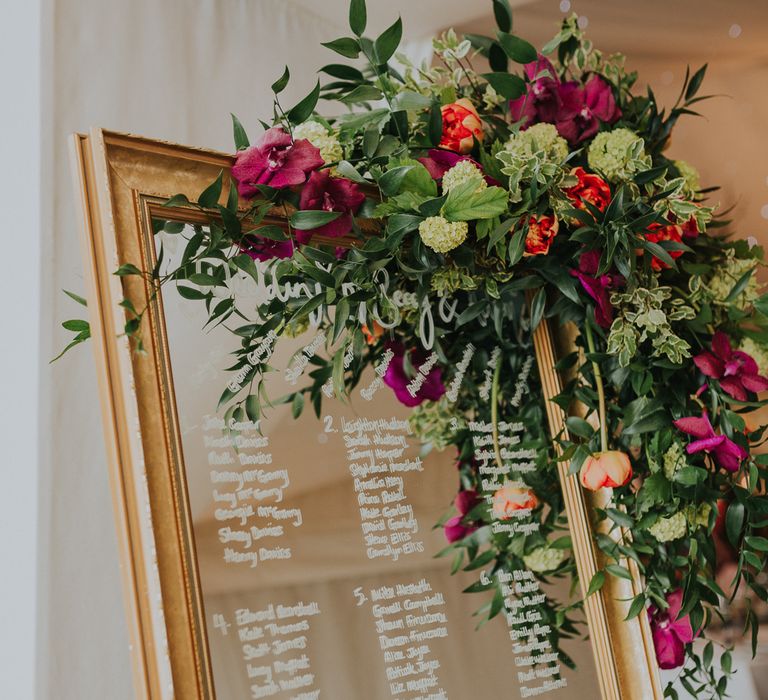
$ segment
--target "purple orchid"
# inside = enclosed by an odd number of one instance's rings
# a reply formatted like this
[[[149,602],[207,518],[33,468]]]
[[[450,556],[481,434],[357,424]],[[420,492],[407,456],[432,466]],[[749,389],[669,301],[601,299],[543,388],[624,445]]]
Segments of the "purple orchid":
[[[292,257],[294,250],[294,246],[291,240],[279,241],[269,239],[256,235],[247,235],[238,244],[240,249],[254,260],[259,261],[266,261],[275,258],[285,259]]]
[[[704,452],[711,455],[719,466],[730,472],[737,472],[742,462],[748,455],[745,449],[726,436],[716,434],[705,411],[701,417],[686,417],[673,421],[675,427],[682,432],[697,439],[689,443],[686,450],[689,454]]]
[[[298,242],[304,244],[309,242],[313,235],[318,234],[330,237],[342,237],[352,230],[352,216],[359,208],[365,199],[365,195],[361,192],[358,185],[348,179],[332,177],[327,169],[313,172],[302,190],[299,205],[301,210],[319,210],[341,212],[341,216],[330,222],[314,229],[301,231],[297,230],[296,235]]]
[[[656,657],[661,669],[673,669],[683,665],[685,658],[685,646],[693,641],[698,634],[694,634],[690,620],[688,615],[680,615],[682,604],[683,593],[680,588],[666,595],[667,607],[666,611],[651,605],[648,611]]]
[[[459,514],[446,521],[443,527],[445,536],[448,542],[452,543],[462,539],[478,529],[476,524],[465,524],[462,522],[465,517],[479,501],[477,494],[474,490],[466,490],[458,493],[454,501],[454,505]]]
[[[718,331],[712,337],[712,351],[705,351],[695,357],[693,361],[704,375],[718,380],[723,391],[738,401],[748,401],[748,392],[758,393],[768,389],[768,379],[760,375],[756,362],[750,355],[738,350],[733,350],[729,339],[725,333]]]
[[[524,68],[525,73],[530,83],[527,93],[509,102],[510,116],[514,122],[523,121],[523,128],[539,122],[555,123],[562,106],[560,91],[561,84],[553,65],[545,56],[539,55],[536,61],[526,64]]]
[[[299,185],[306,182],[307,174],[325,164],[318,149],[305,139],[292,140],[291,136],[280,127],[272,127],[264,132],[253,146],[239,152],[231,172],[238,185],[238,193],[245,199],[251,199],[259,193],[257,185],[265,185],[278,189]]]
[[[459,162],[464,161],[470,161],[483,173],[483,168],[477,161],[470,157],[465,155],[461,155],[455,152],[441,149],[429,149],[427,156],[423,157],[417,159],[427,170],[432,178],[436,181],[442,179],[446,172]],[[490,176],[484,175],[484,178],[488,185],[497,187],[500,183]]]
[[[610,291],[624,284],[624,278],[617,274],[607,274],[597,275],[601,254],[600,250],[584,251],[579,258],[579,270],[570,270],[570,274],[578,278],[585,291],[595,301],[595,320],[603,328],[609,328],[613,320],[613,307],[610,301]]]
[[[442,369],[436,365],[430,369],[415,396],[412,396],[408,389],[408,385],[415,378],[406,374],[405,363],[406,350],[401,343],[389,343],[387,348],[392,350],[394,354],[383,377],[383,381],[393,390],[398,400],[406,406],[413,407],[421,404],[426,400],[436,401],[446,392],[442,380]],[[426,361],[426,355],[417,351],[413,351],[409,359],[414,368],[418,372],[420,366]]]
[[[577,144],[595,135],[599,128],[601,122],[612,124],[621,116],[621,109],[616,105],[611,87],[604,79],[597,75],[592,75],[583,87],[575,82],[562,83],[558,89],[561,105],[555,121],[559,134],[571,144]]]

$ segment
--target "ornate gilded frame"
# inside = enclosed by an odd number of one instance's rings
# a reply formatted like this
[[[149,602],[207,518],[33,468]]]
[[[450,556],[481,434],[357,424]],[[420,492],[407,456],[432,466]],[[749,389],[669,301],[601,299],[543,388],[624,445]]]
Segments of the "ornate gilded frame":
[[[120,264],[131,263],[148,270],[155,264],[151,220],[168,197],[181,192],[193,199],[232,162],[233,156],[94,128],[89,134],[72,136],[71,154],[82,225],[82,247],[89,280],[89,311],[99,383],[133,660],[136,695],[142,698],[211,698],[215,696],[209,654],[167,340],[161,299],[151,302],[143,333],[146,356],[133,353],[123,330],[125,311],[119,304],[125,296],[139,309],[151,300],[150,282],[135,276],[119,278],[113,274]],[[632,582],[609,576],[603,589],[586,599],[585,606],[602,699],[609,700],[660,700],[662,693],[647,619],[643,615],[624,622],[631,598],[639,591],[639,574],[632,561],[626,563],[635,577]],[[586,495],[561,462],[560,473],[582,591],[601,566],[591,514],[609,497]],[[565,413],[549,400],[559,392],[560,378],[554,368],[558,352],[549,325],[542,322],[534,335],[535,348],[546,400],[550,432],[554,436],[565,430]],[[163,207],[161,217],[189,223],[202,223],[194,209]],[[569,343],[559,332],[557,341]]]

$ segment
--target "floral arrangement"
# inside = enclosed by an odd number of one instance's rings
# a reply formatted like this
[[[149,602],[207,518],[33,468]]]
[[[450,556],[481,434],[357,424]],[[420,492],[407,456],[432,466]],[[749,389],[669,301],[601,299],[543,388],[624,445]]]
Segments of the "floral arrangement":
[[[505,605],[497,573],[527,567],[543,580],[576,576],[557,473],[557,460],[567,460],[585,490],[611,489],[610,505],[597,514],[627,536],[598,535],[597,544],[611,562],[588,583],[591,595],[611,576],[631,577],[623,562],[631,558],[643,576],[643,590],[631,603],[630,616],[648,615],[661,668],[682,668],[680,681],[693,697],[706,689],[722,698],[731,669],[727,648],[714,664],[714,641],[693,655],[693,638],[708,636],[708,628],[743,586],[765,601],[768,593],[761,581],[768,541],[760,532],[768,525],[767,456],[756,453],[765,432],[749,418],[768,386],[768,296],[762,295],[755,275],[763,254],[757,244],[716,233],[722,226],[694,167],[667,154],[676,120],[694,112],[706,66],[686,77],[677,103],[662,110],[650,89],[640,94],[620,55],[606,56],[592,46],[571,16],[541,52],[514,33],[507,1],[495,0],[496,37],[444,35],[435,40],[433,66],[416,66],[397,52],[402,32],[400,19],[374,39],[367,38],[365,0],[351,0],[349,35],[324,44],[347,61],[320,68],[328,80],[290,109],[280,102],[290,71],[274,83],[274,116],[252,143],[238,118],[233,118],[237,154],[226,204],[221,204],[225,173],[193,202],[179,194],[168,205],[198,207],[212,216],[187,239],[182,264],[164,274],[123,266],[117,274],[153,274],[159,284],[173,282],[184,297],[205,302],[212,322],[226,325],[239,339],[231,381],[220,399],[229,416],[258,418],[270,402],[263,389],[271,339],[314,328],[326,352],[313,353],[295,391],[284,397],[297,417],[308,402],[319,416],[324,396],[347,397],[370,367],[412,412],[411,427],[426,444],[456,451],[458,493],[442,522],[453,567],[488,574],[467,590],[487,596],[480,615],[490,620]],[[556,367],[570,378],[556,402],[566,410],[579,404],[556,448],[548,437],[537,371],[531,371],[532,331],[546,318],[577,327],[576,350]],[[548,598],[539,608],[562,662],[570,663],[558,642],[578,633],[578,602],[565,604]],[[485,490],[470,426],[482,420],[493,425],[493,457],[506,483],[490,494]],[[254,309],[243,308],[226,284],[238,270],[285,290]],[[521,423],[519,449],[531,452],[535,469],[512,475],[497,437],[504,420]],[[530,510],[540,526],[528,535],[494,531],[491,523]],[[724,549],[738,562],[725,591],[715,575]],[[128,306],[127,332],[137,337],[143,312]],[[745,620],[756,644],[758,617],[749,609]],[[333,106],[331,119],[315,112],[320,99]],[[284,213],[288,227],[268,223],[275,211]],[[167,234],[182,234],[179,224],[159,222]]]

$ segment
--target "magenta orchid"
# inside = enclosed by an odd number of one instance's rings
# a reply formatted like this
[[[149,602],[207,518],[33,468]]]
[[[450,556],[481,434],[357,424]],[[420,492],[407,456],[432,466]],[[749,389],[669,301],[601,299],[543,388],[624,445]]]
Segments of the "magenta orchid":
[[[577,144],[595,135],[599,129],[601,122],[611,124],[621,116],[621,111],[616,104],[611,87],[604,79],[594,74],[583,87],[575,82],[569,82],[561,85],[559,89],[561,107],[555,122],[559,134],[571,144]]]
[[[240,249],[254,260],[259,261],[265,261],[276,258],[281,259],[286,259],[291,257],[294,252],[294,244],[291,240],[279,241],[269,239],[256,235],[246,235],[239,244]]]
[[[555,123],[562,106],[562,102],[559,92],[561,84],[556,71],[550,60],[540,54],[536,61],[526,64],[524,68],[527,79],[531,81],[527,94],[509,102],[510,115],[513,121],[523,121],[523,128],[539,122]]]
[[[332,177],[328,170],[322,170],[313,172],[302,190],[299,205],[301,210],[319,210],[341,212],[341,216],[330,222],[314,229],[301,231],[297,230],[296,235],[298,242],[304,244],[309,242],[313,235],[318,234],[336,238],[348,234],[352,229],[352,214],[356,213],[366,198],[357,184],[347,179]]]
[[[682,432],[695,438],[687,447],[686,451],[690,454],[704,452],[711,455],[719,466],[730,472],[737,472],[742,462],[748,455],[745,449],[726,436],[716,434],[706,413],[703,413],[701,417],[686,417],[673,421],[676,428]]]
[[[701,372],[708,377],[719,380],[720,387],[729,395],[739,401],[748,401],[748,392],[758,393],[768,389],[768,379],[760,375],[757,364],[753,358],[745,352],[733,349],[729,339],[725,333],[718,331],[712,337],[712,351],[705,351],[693,358],[694,362]]]
[[[272,127],[264,132],[253,145],[237,154],[235,164],[232,169],[232,175],[238,184],[238,193],[245,199],[251,199],[259,193],[257,185],[265,185],[273,188],[280,189],[302,184],[307,180],[308,174],[324,164],[320,151],[306,139],[295,140],[280,127]]]
[[[477,493],[473,490],[465,490],[458,493],[454,501],[454,505],[459,514],[448,519],[443,526],[445,537],[449,543],[459,541],[478,529],[476,523],[466,524],[462,522],[466,516],[479,501]]]
[[[613,307],[610,302],[610,292],[624,283],[624,278],[617,274],[606,274],[598,275],[601,252],[597,250],[583,252],[579,258],[579,270],[570,270],[570,274],[578,278],[583,288],[595,303],[595,320],[603,328],[609,328],[613,320]]]
[[[428,371],[415,396],[409,390],[409,386],[414,378],[406,373],[405,364],[405,347],[399,343],[389,343],[387,346],[394,354],[383,377],[384,383],[390,387],[399,401],[406,406],[413,407],[421,404],[426,400],[436,401],[442,397],[445,392],[445,388],[442,379],[442,370],[437,364]],[[416,372],[426,360],[426,355],[415,350],[409,359]]]
[[[683,593],[680,588],[666,595],[668,607],[664,610],[651,606],[648,611],[656,657],[661,669],[671,669],[681,667],[685,660],[685,646],[693,641],[697,635],[693,631],[689,616],[680,614],[682,605]]]
[[[483,169],[480,163],[468,156],[459,154],[455,152],[441,149],[429,149],[427,156],[423,157],[417,159],[427,170],[434,180],[441,180],[445,173],[458,163],[462,161],[469,161],[477,167],[482,173]],[[488,185],[497,186],[501,183],[490,176],[484,175],[484,178]]]

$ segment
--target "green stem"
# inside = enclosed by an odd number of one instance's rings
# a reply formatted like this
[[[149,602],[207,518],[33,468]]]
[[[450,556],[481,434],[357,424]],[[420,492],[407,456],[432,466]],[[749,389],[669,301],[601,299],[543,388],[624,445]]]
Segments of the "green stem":
[[[498,398],[500,378],[501,362],[500,356],[497,361],[493,376],[491,400],[491,409],[492,431],[495,460],[499,468],[503,468],[503,463],[501,455],[499,441],[498,418]]]
[[[596,361],[592,360],[593,373],[598,394],[599,404],[600,435],[601,445],[601,451],[605,453],[608,449],[607,422],[605,395],[603,380],[601,370],[599,365]],[[589,352],[594,355],[596,352],[590,321],[585,322],[585,335]]]

